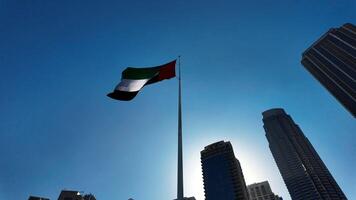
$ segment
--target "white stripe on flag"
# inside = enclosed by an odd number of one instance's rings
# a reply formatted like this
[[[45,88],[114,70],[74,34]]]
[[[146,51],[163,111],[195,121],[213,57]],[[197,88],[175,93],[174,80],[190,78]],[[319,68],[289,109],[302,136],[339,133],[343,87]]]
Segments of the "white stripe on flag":
[[[115,90],[123,91],[128,92],[135,92],[140,90],[149,80],[150,79],[141,79],[137,80],[127,79],[122,79],[120,83],[116,86]]]

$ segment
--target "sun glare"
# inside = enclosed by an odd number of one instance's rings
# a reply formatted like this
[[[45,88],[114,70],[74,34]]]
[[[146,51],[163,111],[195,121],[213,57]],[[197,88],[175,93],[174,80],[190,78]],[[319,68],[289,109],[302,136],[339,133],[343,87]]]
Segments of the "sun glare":
[[[243,172],[245,178],[246,184],[251,184],[257,182],[268,180],[271,175],[271,169],[264,164],[272,162],[265,156],[267,152],[260,149],[262,148],[257,149],[251,144],[255,144],[252,137],[244,135],[238,135],[229,131],[225,130],[223,134],[218,137],[214,134],[207,133],[205,138],[197,137],[191,137],[186,140],[184,156],[184,172],[185,196],[195,196],[197,200],[204,200],[204,193],[202,172],[200,158],[200,151],[204,149],[204,147],[212,143],[222,140],[231,142],[233,146],[236,158],[240,161]]]

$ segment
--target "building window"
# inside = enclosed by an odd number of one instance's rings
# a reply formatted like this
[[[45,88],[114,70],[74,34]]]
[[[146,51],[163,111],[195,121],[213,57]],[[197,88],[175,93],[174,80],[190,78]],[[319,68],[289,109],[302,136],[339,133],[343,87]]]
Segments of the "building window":
[[[262,194],[264,195],[268,194],[267,193],[264,185],[261,186]]]
[[[261,192],[259,188],[260,187],[256,187],[257,196],[261,196]]]
[[[254,189],[255,188],[251,188],[250,191],[252,197],[255,198],[256,196]]]

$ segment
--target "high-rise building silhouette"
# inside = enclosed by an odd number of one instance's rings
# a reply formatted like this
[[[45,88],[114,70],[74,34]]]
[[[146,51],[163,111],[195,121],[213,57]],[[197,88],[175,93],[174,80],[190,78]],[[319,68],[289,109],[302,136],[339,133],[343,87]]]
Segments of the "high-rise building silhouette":
[[[50,200],[48,198],[38,197],[34,196],[30,196],[28,200]]]
[[[97,199],[93,196],[95,195],[89,194],[83,195],[78,191],[66,190],[62,190],[59,197],[58,196],[58,200],[95,200]]]
[[[201,161],[203,174],[205,195],[205,200],[247,200],[249,199],[247,190],[242,170],[239,162],[236,158],[234,154],[232,146],[230,142],[220,141],[209,145],[205,147],[203,151],[201,151]]]
[[[277,195],[276,195],[273,193],[269,184],[268,181],[262,181],[264,182],[256,183],[252,184],[247,186],[250,198],[250,200],[283,200],[282,198]]]
[[[303,53],[301,62],[308,71],[332,94],[355,118],[356,116],[356,26],[350,23],[348,23],[339,28],[332,28],[313,44]]]
[[[187,200],[196,200],[195,197],[185,197],[182,199]],[[175,198],[175,200],[176,200],[176,199]]]
[[[83,200],[96,200],[95,196],[91,194],[86,194],[85,196],[84,194]]]
[[[286,185],[293,200],[304,200],[308,199],[319,200],[343,200],[347,199],[343,192],[338,185],[312,145],[299,127],[283,109],[277,108],[275,109],[268,110],[262,113],[263,117],[264,127],[269,145],[271,151]]]

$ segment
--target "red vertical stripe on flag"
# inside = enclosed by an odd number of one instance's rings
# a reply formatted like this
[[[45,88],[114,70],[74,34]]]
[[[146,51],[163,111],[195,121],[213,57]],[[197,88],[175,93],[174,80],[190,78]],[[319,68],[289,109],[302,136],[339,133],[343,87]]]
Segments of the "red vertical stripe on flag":
[[[158,81],[165,80],[163,79],[168,79],[172,78],[176,76],[175,74],[175,70],[176,60],[173,61],[162,66],[159,71],[160,71],[158,77]]]

